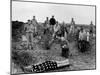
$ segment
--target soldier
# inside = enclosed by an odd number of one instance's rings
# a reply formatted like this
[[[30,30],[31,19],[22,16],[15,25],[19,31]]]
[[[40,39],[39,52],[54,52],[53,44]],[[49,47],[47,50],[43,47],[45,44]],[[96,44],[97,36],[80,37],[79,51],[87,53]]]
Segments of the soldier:
[[[90,38],[90,34],[91,33],[87,32],[87,42],[89,42]]]
[[[80,29],[82,30],[79,32],[79,40],[87,40],[86,36],[87,37],[86,31],[84,29]]]
[[[49,22],[49,18],[47,17],[46,16],[46,21],[44,23],[44,33],[45,35],[47,32],[47,35],[50,30],[49,28],[50,28]]]
[[[81,27],[77,28],[76,35],[76,41],[80,40],[79,39],[80,28]]]
[[[33,16],[32,23],[32,24],[34,28],[34,33],[38,32],[37,31],[37,27],[38,23],[35,17],[36,16]]]
[[[62,25],[61,27],[60,25],[60,35],[58,32],[58,35],[61,39],[63,36],[66,40],[67,39],[67,35],[68,33],[67,28]]]
[[[93,22],[91,20],[90,27],[90,33],[92,36],[93,38],[94,36],[94,29]]]
[[[50,25],[54,26],[56,23],[56,21],[53,15],[52,18],[50,18],[49,22],[50,20]]]
[[[28,48],[32,48],[33,44],[33,39],[34,27],[31,20],[27,20],[29,21],[25,24],[24,29],[26,33],[26,36],[28,40]]]
[[[52,30],[54,30],[53,37],[55,37],[57,33],[60,29],[60,24],[59,26],[58,22],[57,20],[56,25],[54,25],[54,29]]]
[[[60,25],[59,25],[58,21],[57,21],[54,27],[54,32],[56,32],[60,29]]]
[[[62,56],[68,58],[69,56],[69,42],[63,37],[61,37],[61,46],[62,52]]]
[[[46,20],[44,24],[46,28],[49,28],[49,19],[50,18],[46,17]]]
[[[90,44],[89,43],[89,32],[87,32],[83,29],[81,29],[81,32],[80,30],[79,35],[78,46],[81,52],[86,52],[89,48]]]
[[[53,31],[54,27],[55,23],[56,25],[56,21],[53,15],[51,19],[50,17],[49,24],[50,22],[50,27],[52,28],[50,28],[53,32],[54,30]]]
[[[74,33],[74,28],[75,22],[73,17],[72,19],[70,28],[70,32],[68,33]]]

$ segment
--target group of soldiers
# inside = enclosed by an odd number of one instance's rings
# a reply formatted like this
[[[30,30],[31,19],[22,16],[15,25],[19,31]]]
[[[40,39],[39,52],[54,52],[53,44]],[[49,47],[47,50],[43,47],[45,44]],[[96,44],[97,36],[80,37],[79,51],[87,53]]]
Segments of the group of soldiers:
[[[55,39],[60,39],[58,40],[62,41],[61,46],[62,49],[67,50],[65,49],[69,50],[68,45],[69,41],[68,40],[68,35],[71,34],[77,34],[77,38],[76,38],[78,43],[78,47],[81,49],[82,49],[86,46],[82,47],[83,44],[81,43],[85,42],[84,44],[88,43],[89,46],[90,31],[86,31],[83,27],[81,27],[75,31],[75,22],[73,18],[72,19],[71,24],[69,30],[68,30],[67,26],[62,25],[56,20],[54,16],[52,16],[49,20],[49,17],[46,17],[46,19],[43,24],[43,35],[47,34],[45,33],[49,34],[48,31],[51,32],[52,38],[48,43],[52,43]],[[24,25],[24,32],[22,36],[22,43],[23,41],[25,45],[26,42],[26,45],[27,49],[31,49],[32,50],[34,46],[33,46],[36,39],[35,38],[37,35],[39,39],[42,39],[40,35],[38,35],[38,30],[37,26],[39,26],[39,24],[36,19],[34,15],[32,20],[28,20]]]
[[[23,33],[21,35],[21,41],[19,42],[22,42],[18,45],[18,49],[20,44],[21,49],[20,47],[20,49],[27,50],[34,50],[34,48],[37,44],[37,46],[41,44],[41,41],[39,41],[43,39],[47,41],[43,42],[45,43],[46,50],[51,48],[51,45],[54,43],[60,44],[61,52],[61,56],[65,58],[66,58],[66,60],[58,61],[53,60],[47,61],[43,61],[45,62],[29,65],[25,66],[21,66],[21,69],[26,73],[33,73],[33,72],[37,73],[42,72],[46,72],[52,70],[60,69],[64,67],[69,67],[71,63],[69,61],[69,56],[72,56],[68,54],[70,54],[70,50],[69,46],[74,42],[76,44],[77,42],[77,45],[74,46],[77,46],[78,50],[83,53],[87,51],[88,49],[89,51],[90,43],[91,34],[93,38],[95,33],[94,34],[93,28],[94,27],[90,26],[90,29],[86,30],[84,27],[80,26],[79,28],[75,28],[75,22],[73,17],[70,24],[70,26],[69,26],[66,24],[62,23],[62,24],[57,21],[53,15],[49,20],[49,17],[46,17],[46,21],[45,19],[44,23],[38,23],[35,16],[34,15],[32,20],[28,20],[25,24],[24,22]],[[27,55],[23,54],[26,59],[23,58],[23,55],[21,59],[20,58],[20,54],[15,53],[18,51],[15,51],[14,56],[16,56],[12,59],[18,60],[17,64],[19,62],[23,64],[24,63],[28,63],[30,59],[28,55],[26,54]],[[26,62],[21,62],[24,60]],[[93,25],[92,21],[91,24],[92,25]],[[43,36],[47,36],[46,38]],[[55,48],[54,48],[55,50],[57,49]],[[49,39],[50,38],[52,39]]]

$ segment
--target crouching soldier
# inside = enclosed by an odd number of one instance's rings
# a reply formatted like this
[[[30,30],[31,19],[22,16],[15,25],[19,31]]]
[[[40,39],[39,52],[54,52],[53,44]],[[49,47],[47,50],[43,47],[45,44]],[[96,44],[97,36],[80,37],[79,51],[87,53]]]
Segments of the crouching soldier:
[[[66,41],[64,37],[61,38],[61,43],[62,55],[63,57],[68,58],[69,56],[69,47],[67,39]]]

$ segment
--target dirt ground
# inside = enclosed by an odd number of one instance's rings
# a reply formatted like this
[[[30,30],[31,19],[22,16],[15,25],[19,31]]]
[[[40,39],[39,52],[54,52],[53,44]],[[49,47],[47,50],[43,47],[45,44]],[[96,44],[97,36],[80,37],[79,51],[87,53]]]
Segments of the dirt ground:
[[[67,67],[60,69],[54,71],[62,71],[77,70],[94,69],[96,68],[96,64],[95,61],[96,63],[95,52],[95,39],[93,39],[91,43],[91,48],[88,52],[84,53],[79,52],[77,48],[75,40],[74,42],[70,42],[69,47],[70,51],[69,55],[70,53],[69,60],[71,65],[69,66],[71,67]],[[29,53],[36,57],[37,59],[35,63],[34,64],[43,62],[44,61],[49,60],[53,60],[57,61],[55,60],[59,61],[67,59],[66,58],[61,56],[61,51],[60,44],[57,44],[53,43],[53,44],[50,49],[51,50],[45,50],[42,48],[41,47],[39,44],[37,44],[34,50],[21,50],[19,51],[24,51]],[[23,73],[21,69],[17,65],[12,62],[12,73]]]

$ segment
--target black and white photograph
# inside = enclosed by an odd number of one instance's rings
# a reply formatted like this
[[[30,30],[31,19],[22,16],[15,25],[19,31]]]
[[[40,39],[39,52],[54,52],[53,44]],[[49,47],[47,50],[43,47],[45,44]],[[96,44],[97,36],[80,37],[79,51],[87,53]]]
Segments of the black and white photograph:
[[[11,40],[10,38],[11,44],[11,63],[10,68],[11,66],[11,74],[28,74],[41,73],[60,72],[89,70],[95,70],[96,68],[96,6],[94,5],[89,5],[60,3],[46,2],[32,1],[16,0],[12,0],[11,3]]]

